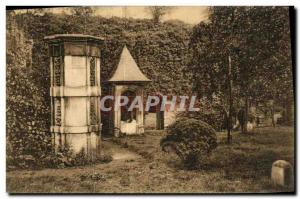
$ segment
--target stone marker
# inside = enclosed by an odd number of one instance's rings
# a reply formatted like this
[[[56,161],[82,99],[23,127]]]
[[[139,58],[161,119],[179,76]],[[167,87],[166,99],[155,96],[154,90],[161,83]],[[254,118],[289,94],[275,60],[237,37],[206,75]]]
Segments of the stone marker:
[[[293,182],[293,170],[292,165],[288,162],[284,160],[276,160],[272,165],[271,178],[273,183],[277,185],[286,186],[291,185]]]

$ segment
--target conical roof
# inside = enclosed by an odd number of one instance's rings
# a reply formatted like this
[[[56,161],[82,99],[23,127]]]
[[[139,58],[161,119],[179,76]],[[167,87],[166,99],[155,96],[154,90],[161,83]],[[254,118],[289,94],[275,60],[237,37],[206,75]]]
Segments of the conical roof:
[[[117,68],[113,75],[109,80],[109,82],[146,82],[150,81],[141,71],[134,60],[126,46],[124,46],[120,58]]]

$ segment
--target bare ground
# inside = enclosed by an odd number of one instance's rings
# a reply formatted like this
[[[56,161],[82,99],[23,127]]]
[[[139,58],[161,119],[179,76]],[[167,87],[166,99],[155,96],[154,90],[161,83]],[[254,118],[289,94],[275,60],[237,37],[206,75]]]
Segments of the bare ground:
[[[289,127],[279,127],[277,128],[265,128],[257,129],[255,133],[244,135],[235,132],[233,136],[233,143],[230,145],[225,144],[225,133],[218,133],[218,147],[202,170],[191,171],[183,169],[176,156],[169,154],[162,153],[159,146],[160,139],[164,134],[164,132],[156,131],[147,132],[144,136],[130,136],[103,142],[104,149],[111,153],[114,159],[111,163],[104,164],[89,165],[83,167],[59,169],[47,169],[31,171],[13,171],[7,172],[7,191],[10,193],[220,193],[224,192],[235,193],[249,193],[258,192],[262,193],[271,192],[291,192],[295,189],[292,186],[288,187],[279,187],[272,184],[270,180],[270,174],[272,162],[278,159],[284,159],[289,161],[294,165],[294,137],[293,128]]]

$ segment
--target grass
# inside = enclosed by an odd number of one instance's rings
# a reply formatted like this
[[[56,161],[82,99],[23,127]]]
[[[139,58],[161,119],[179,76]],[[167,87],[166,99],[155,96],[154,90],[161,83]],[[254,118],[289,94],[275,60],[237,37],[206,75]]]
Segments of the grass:
[[[201,173],[202,182],[208,192],[288,192],[293,190],[293,186],[284,188],[273,186],[270,180],[271,164],[278,159],[283,159],[288,161],[294,166],[294,137],[293,128],[289,127],[281,127],[273,128],[269,128],[257,128],[253,133],[241,134],[238,132],[233,132],[233,140],[231,145],[226,144],[227,138],[225,132],[218,132],[218,147],[213,153],[205,167],[200,171],[184,171],[187,173],[193,173],[193,175],[198,175]],[[121,139],[116,139],[116,142],[141,155],[150,161],[165,163],[169,166],[177,169],[182,170],[179,160],[173,160],[177,157],[166,158],[159,147],[160,138],[166,133],[157,131],[159,132],[149,133],[143,136],[126,137]]]
[[[15,171],[7,173],[7,192],[24,193],[32,192],[45,193],[49,192],[62,193],[78,192],[83,193],[186,193],[251,193],[288,192],[294,191],[293,187],[282,187],[274,186],[270,180],[270,175],[272,163],[276,160],[281,159],[287,160],[294,165],[294,132],[292,127],[278,127],[276,128],[257,128],[255,132],[244,135],[237,132],[233,132],[233,142],[230,146],[226,144],[226,133],[218,133],[218,148],[215,150],[202,170],[185,170],[181,165],[179,160],[175,155],[163,153],[159,146],[160,139],[166,133],[163,131],[150,131],[141,136],[128,136],[123,138],[113,139],[114,143],[110,142],[104,142],[104,148],[109,149],[114,149],[126,153],[126,151],[138,154],[135,158],[115,160],[107,164],[101,164],[82,167],[62,169],[46,169],[38,171]]]

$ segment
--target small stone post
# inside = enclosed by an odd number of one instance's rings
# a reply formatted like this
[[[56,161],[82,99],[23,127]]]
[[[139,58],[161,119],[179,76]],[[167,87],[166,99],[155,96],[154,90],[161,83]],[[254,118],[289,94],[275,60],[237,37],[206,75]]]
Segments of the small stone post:
[[[284,160],[276,160],[272,165],[271,178],[273,183],[277,185],[284,186],[288,186],[292,184],[293,182],[293,170],[292,165],[288,162]]]

